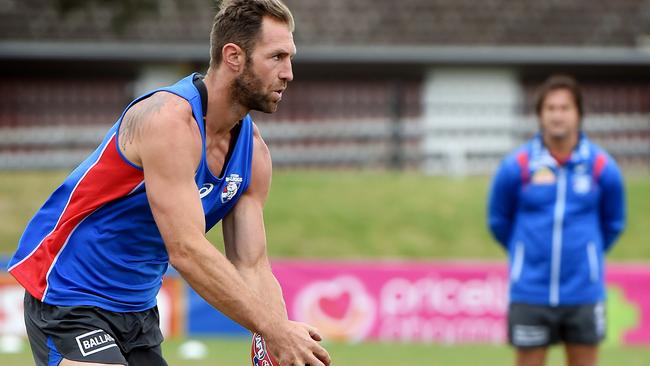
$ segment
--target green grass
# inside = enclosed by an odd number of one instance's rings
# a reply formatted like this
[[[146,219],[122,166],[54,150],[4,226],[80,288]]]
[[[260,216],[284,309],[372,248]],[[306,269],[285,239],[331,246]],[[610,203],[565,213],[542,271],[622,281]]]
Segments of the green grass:
[[[430,259],[465,258],[503,259],[504,255],[485,229],[485,202],[489,181],[486,177],[459,179],[423,176],[415,173],[363,172],[280,171],[275,173],[270,197],[265,212],[270,255],[278,257],[345,258],[407,258]],[[326,345],[336,365],[375,366],[448,365],[506,365],[514,363],[511,350],[504,346],[451,346],[411,344],[381,344],[375,343],[348,345],[331,343]],[[63,172],[0,172],[0,253],[12,253],[25,224],[50,193],[67,175]],[[650,260],[650,176],[633,176],[626,179],[628,198],[628,229],[611,254],[617,260]],[[209,356],[206,360],[181,360],[178,355],[179,340],[169,340],[164,347],[165,356],[171,365],[216,366],[248,366],[249,342],[237,340],[203,340],[208,344]],[[650,358],[650,349],[603,347],[600,365],[647,365]],[[0,365],[20,366],[34,364],[26,346],[22,353],[14,355],[0,355]],[[563,355],[560,348],[553,348],[547,365],[563,365]],[[220,230],[216,228],[208,235],[215,244],[221,243]]]
[[[485,226],[485,203],[489,182],[487,176],[459,179],[440,177],[429,177],[414,173],[327,171],[276,171],[274,175],[271,192],[265,213],[269,252],[276,257],[347,258],[408,258],[431,259],[466,258],[503,259],[504,254],[491,238]],[[65,172],[0,172],[0,253],[12,253],[26,223],[50,193],[65,177]],[[650,244],[650,176],[632,176],[625,179],[628,198],[628,228],[610,256],[618,260],[650,260]],[[217,226],[208,235],[215,244],[222,243],[220,230]]]
[[[442,366],[511,365],[514,359],[512,350],[505,346],[476,345],[452,346],[417,344],[392,344],[370,343],[351,345],[332,343],[325,345],[333,360],[332,366]],[[183,342],[179,340],[172,340],[164,342],[163,353],[170,366],[181,365],[204,366],[246,366],[251,365],[249,360],[250,344],[248,340],[229,340],[203,339],[208,348],[207,358],[200,360],[185,360],[179,357],[178,347]],[[650,357],[650,349],[635,347],[617,348],[603,347],[600,354],[600,365],[646,366]],[[16,354],[0,354],[0,365],[23,366],[34,365],[28,347],[24,347],[23,352]],[[564,356],[561,347],[553,347],[549,353],[547,365],[564,365]]]

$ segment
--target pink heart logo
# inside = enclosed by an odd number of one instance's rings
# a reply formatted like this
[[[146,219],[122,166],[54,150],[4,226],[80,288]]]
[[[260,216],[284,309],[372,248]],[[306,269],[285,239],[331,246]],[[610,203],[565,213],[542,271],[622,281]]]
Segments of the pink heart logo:
[[[371,330],[375,318],[376,304],[373,298],[367,291],[364,284],[359,278],[352,276],[340,276],[333,279],[314,281],[305,286],[296,296],[294,302],[295,320],[303,321],[318,328],[326,338],[341,341],[358,341],[364,338]]]
[[[347,313],[351,304],[351,294],[348,292],[343,292],[336,296],[322,297],[318,302],[319,307],[324,314],[331,318],[336,319],[343,319]]]

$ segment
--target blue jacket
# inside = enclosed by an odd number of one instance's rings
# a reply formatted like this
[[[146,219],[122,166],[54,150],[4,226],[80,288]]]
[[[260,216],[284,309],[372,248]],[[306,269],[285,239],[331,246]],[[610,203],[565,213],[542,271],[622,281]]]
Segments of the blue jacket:
[[[605,298],[603,261],[604,255],[612,246],[624,227],[625,221],[624,189],[621,173],[615,161],[601,148],[588,140],[582,133],[579,142],[568,161],[563,165],[558,164],[543,144],[539,134],[506,157],[502,162],[493,180],[488,204],[488,222],[490,229],[497,240],[508,251],[510,274],[510,302],[553,306],[597,303]]]

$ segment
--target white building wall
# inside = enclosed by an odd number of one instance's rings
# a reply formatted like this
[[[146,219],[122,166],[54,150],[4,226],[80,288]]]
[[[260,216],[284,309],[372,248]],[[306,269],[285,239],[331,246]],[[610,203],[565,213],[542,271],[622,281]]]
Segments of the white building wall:
[[[424,113],[422,122],[425,133],[422,145],[423,160],[422,169],[426,174],[450,174],[459,175],[491,173],[499,159],[517,143],[512,129],[520,118],[520,104],[522,92],[516,71],[508,68],[476,68],[436,67],[429,71],[425,79],[423,98]]]
[[[161,87],[173,84],[183,77],[192,72],[185,64],[147,64],[141,68],[141,70],[137,78],[134,83],[134,97],[139,96],[151,90]]]

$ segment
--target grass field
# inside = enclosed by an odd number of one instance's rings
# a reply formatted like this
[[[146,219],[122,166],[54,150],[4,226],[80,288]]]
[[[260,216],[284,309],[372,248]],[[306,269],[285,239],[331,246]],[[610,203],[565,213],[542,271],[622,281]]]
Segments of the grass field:
[[[492,240],[485,226],[485,204],[489,181],[486,177],[459,179],[425,176],[415,173],[405,173],[342,171],[279,171],[274,173],[272,188],[265,212],[269,251],[275,257],[345,258],[404,258],[437,259],[457,258],[504,259],[504,253]],[[0,253],[12,253],[26,223],[51,192],[67,175],[63,172],[0,172]],[[626,179],[628,210],[628,228],[609,258],[616,260],[649,260],[650,254],[650,176],[631,176]],[[220,228],[213,228],[208,237],[216,244],[221,243]]]
[[[504,346],[449,346],[413,344],[391,344],[369,343],[356,345],[334,344],[327,344],[326,347],[332,356],[333,366],[481,366],[500,366],[513,364],[513,355],[510,349]],[[248,358],[250,343],[246,341],[204,339],[208,352],[206,358],[198,360],[189,360],[179,357],[179,345],[183,342],[175,340],[165,342],[163,352],[170,366],[247,366],[251,364]],[[647,366],[650,359],[650,349],[636,348],[603,348],[600,355],[600,366]],[[24,366],[33,365],[31,354],[26,347],[20,354],[0,354],[0,365],[13,366]],[[564,356],[561,348],[555,346],[549,354],[547,366],[564,365]]]
[[[503,259],[505,254],[492,240],[485,227],[485,202],[489,181],[486,177],[459,179],[423,176],[415,173],[394,174],[386,172],[319,172],[275,172],[272,190],[265,212],[270,255],[276,257],[344,258],[393,258],[448,259],[452,258]],[[327,344],[336,366],[507,365],[513,362],[512,352],[506,346],[460,346],[381,344]],[[27,221],[65,176],[65,172],[0,172],[0,255],[12,252]],[[629,218],[627,231],[611,254],[614,260],[647,261],[650,255],[650,176],[636,176],[626,178]],[[163,349],[170,365],[215,366],[231,366],[248,365],[249,342],[238,340],[212,340],[205,340],[208,347],[208,357],[203,360],[184,360],[179,357],[179,340],[169,340]],[[601,356],[601,365],[650,365],[650,348],[614,348],[604,347]],[[0,365],[19,366],[34,364],[27,346],[22,352],[14,355],[0,353]],[[546,365],[564,365],[561,349],[554,348]],[[216,227],[208,236],[218,247],[221,242],[220,230]]]

